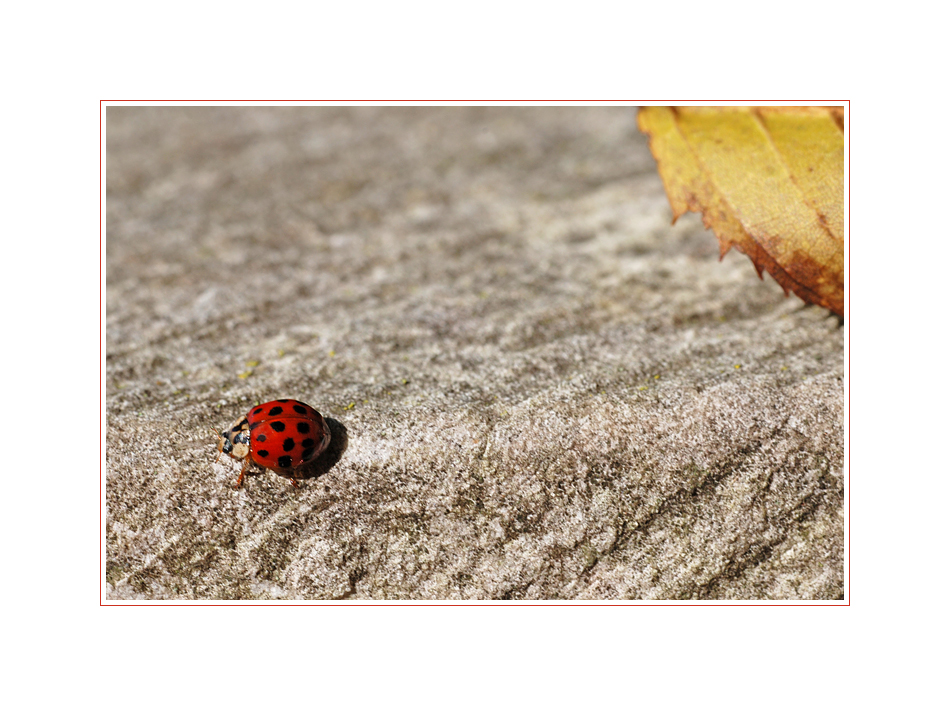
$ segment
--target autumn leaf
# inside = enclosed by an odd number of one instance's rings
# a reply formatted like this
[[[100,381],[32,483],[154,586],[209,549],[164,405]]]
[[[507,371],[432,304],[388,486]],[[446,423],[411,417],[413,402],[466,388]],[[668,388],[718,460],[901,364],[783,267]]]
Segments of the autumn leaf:
[[[732,246],[749,256],[761,278],[763,269],[769,272],[785,291],[844,316],[844,168],[843,109],[818,107],[707,108],[703,107],[648,107],[639,109],[638,125],[648,136],[674,215],[673,221],[688,210],[702,213],[704,225],[713,229],[719,240],[721,258]]]

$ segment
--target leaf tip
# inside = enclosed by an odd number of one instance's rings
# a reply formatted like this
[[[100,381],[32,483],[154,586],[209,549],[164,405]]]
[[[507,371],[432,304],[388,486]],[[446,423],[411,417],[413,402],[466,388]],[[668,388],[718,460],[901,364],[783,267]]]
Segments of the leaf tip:
[[[719,243],[719,248],[720,252],[719,257],[719,261],[722,261],[726,254],[730,251],[733,246],[732,242],[725,238],[720,238],[716,237]]]

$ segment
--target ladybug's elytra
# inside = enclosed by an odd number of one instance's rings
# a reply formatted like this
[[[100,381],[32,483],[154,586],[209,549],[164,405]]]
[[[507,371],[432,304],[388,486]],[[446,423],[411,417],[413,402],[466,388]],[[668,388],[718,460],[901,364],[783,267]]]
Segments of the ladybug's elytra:
[[[217,433],[219,454],[224,453],[242,462],[241,472],[235,487],[240,487],[249,468],[256,465],[273,471],[279,475],[290,479],[293,487],[299,487],[297,480],[305,477],[310,463],[327,448],[330,442],[330,432],[326,422],[319,412],[304,403],[290,399],[280,399],[256,406],[232,424],[227,431]]]

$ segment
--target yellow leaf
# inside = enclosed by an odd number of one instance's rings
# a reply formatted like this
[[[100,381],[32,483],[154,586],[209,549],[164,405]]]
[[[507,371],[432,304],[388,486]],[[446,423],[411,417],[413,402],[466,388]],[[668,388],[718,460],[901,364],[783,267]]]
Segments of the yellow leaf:
[[[719,239],[721,257],[733,246],[750,257],[760,277],[763,269],[769,272],[786,292],[793,291],[804,300],[844,315],[844,170],[843,111],[839,108],[807,107],[783,108],[692,108],[650,107],[639,110],[638,127],[650,136],[650,145],[676,219],[688,210],[702,213],[705,226],[713,229]]]

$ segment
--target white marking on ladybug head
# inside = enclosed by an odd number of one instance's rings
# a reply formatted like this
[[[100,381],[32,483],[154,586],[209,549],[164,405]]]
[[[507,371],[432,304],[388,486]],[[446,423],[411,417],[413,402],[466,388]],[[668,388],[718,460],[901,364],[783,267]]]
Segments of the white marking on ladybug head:
[[[243,443],[232,443],[232,450],[228,453],[234,458],[239,459],[243,459],[250,453],[249,444]]]

